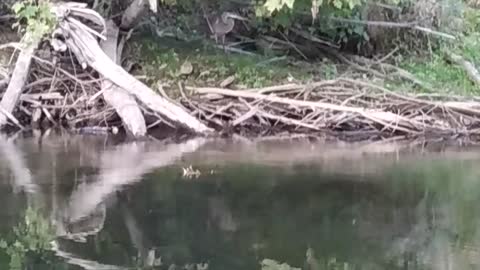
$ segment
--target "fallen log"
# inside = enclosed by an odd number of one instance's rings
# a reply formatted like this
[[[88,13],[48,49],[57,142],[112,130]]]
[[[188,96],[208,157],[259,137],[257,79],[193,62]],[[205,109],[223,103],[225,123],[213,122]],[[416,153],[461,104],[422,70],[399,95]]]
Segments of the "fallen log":
[[[121,119],[127,134],[135,138],[140,138],[146,136],[147,130],[144,117],[134,97],[121,88],[116,85],[110,80],[107,79],[102,82],[102,92],[105,101],[114,108]],[[107,54],[115,63],[119,62],[117,56],[119,54],[117,51],[118,37],[119,29],[112,20],[107,22],[107,39],[101,42],[101,46]]]
[[[193,131],[197,133],[205,133],[213,131],[211,129],[177,105],[167,100],[159,95],[143,83],[130,74],[110,59],[100,47],[95,37],[99,37],[105,39],[101,34],[96,32],[87,26],[75,19],[69,11],[72,6],[75,7],[75,12],[79,17],[82,12],[90,14],[94,11],[86,8],[84,4],[64,3],[55,5],[53,11],[56,15],[59,21],[59,27],[56,33],[60,35],[65,39],[65,43],[81,64],[83,68],[89,66],[94,69],[101,75],[134,96],[141,103],[154,112],[159,114],[168,120]],[[95,19],[90,21],[102,26],[106,24],[102,21],[97,21],[100,16],[90,17]],[[56,42],[61,43],[61,39],[56,39]]]
[[[10,118],[18,102],[23,88],[26,82],[32,60],[33,53],[38,46],[38,42],[32,42],[25,47],[20,53],[7,88],[0,102],[0,128],[7,124],[8,120],[9,119],[15,122],[19,122]]]

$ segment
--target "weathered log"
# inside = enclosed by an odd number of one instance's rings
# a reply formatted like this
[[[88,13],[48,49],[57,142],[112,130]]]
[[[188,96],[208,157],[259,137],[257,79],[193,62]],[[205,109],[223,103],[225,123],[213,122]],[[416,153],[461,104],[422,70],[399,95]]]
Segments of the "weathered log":
[[[140,138],[146,135],[147,130],[144,117],[134,97],[121,88],[107,79],[102,82],[102,90],[105,101],[114,108],[122,120],[125,129],[129,135],[135,138]],[[114,62],[118,64],[119,60],[117,57],[118,54],[117,49],[119,29],[111,19],[107,23],[107,39],[101,42],[101,46],[105,52]]]
[[[198,133],[206,133],[212,131],[211,129],[177,105],[167,100],[159,95],[143,83],[130,74],[110,59],[103,51],[100,47],[90,28],[69,17],[69,5],[73,4],[68,4],[56,6],[54,12],[57,16],[59,20],[59,29],[65,39],[65,42],[69,49],[73,52],[77,59],[84,67],[89,66],[96,70],[101,75],[137,98],[141,103],[154,112],[164,116],[167,120],[178,124]],[[81,12],[81,8],[77,8],[76,13]],[[91,13],[91,10],[87,9],[85,11]],[[94,35],[99,37],[99,34]]]
[[[18,102],[23,88],[26,82],[30,67],[33,53],[37,46],[38,46],[38,42],[32,42],[25,47],[20,53],[7,88],[4,94],[0,103],[1,110],[3,113],[0,112],[0,128],[7,124],[7,120],[9,119],[8,115],[11,115]]]

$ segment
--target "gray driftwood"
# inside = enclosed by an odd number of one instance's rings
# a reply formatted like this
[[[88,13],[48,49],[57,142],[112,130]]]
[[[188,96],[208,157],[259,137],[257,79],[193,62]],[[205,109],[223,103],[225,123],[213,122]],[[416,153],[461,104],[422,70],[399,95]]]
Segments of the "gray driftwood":
[[[102,82],[102,90],[105,101],[114,108],[122,120],[124,127],[129,134],[135,138],[140,138],[146,135],[147,130],[144,117],[134,97],[108,79],[107,79]],[[119,62],[117,50],[118,37],[119,29],[112,20],[107,22],[107,39],[101,42],[101,46],[105,52],[112,60],[114,62],[118,64]]]
[[[17,61],[10,80],[7,88],[1,100],[0,105],[0,128],[5,125],[9,119],[16,122],[15,120],[11,119],[11,115],[19,100],[23,88],[26,82],[32,60],[32,56],[34,51],[38,45],[38,43],[31,43],[25,48],[21,51]]]
[[[81,13],[83,9],[88,13],[93,12],[89,9],[85,9],[85,5],[79,4],[68,3],[57,5],[54,11],[59,20],[59,33],[63,34],[67,46],[74,54],[83,67],[90,66],[98,72],[104,77],[134,96],[144,105],[149,109],[170,121],[198,133],[206,133],[212,131],[211,129],[177,105],[167,100],[159,95],[143,83],[127,72],[108,57],[100,47],[96,39],[97,36],[106,39],[102,35],[88,27],[74,18],[70,17],[69,9],[74,5],[76,13]],[[98,22],[96,18],[93,22],[99,25],[106,25],[103,21]]]

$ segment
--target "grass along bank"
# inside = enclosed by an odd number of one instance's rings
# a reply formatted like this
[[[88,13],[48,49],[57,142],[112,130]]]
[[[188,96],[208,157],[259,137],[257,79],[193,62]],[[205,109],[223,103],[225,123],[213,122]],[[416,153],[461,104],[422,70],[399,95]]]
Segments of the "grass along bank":
[[[179,97],[176,86],[178,81],[182,81],[189,85],[200,86],[220,86],[224,80],[232,76],[236,77],[229,87],[236,89],[257,88],[293,82],[308,83],[308,82],[332,79],[342,76],[363,77],[371,80],[390,90],[406,93],[432,93],[470,97],[479,93],[479,88],[468,75],[463,67],[450,61],[447,56],[450,52],[459,55],[476,66],[480,66],[480,14],[478,10],[469,9],[466,16],[467,30],[455,41],[446,41],[438,48],[432,49],[419,55],[398,52],[383,60],[385,64],[392,65],[409,73],[410,80],[403,76],[390,76],[383,66],[374,67],[375,60],[369,63],[354,63],[341,61],[332,57],[308,62],[298,58],[283,56],[271,56],[255,52],[253,56],[235,53],[225,53],[221,50],[213,47],[211,41],[205,42],[199,39],[195,41],[184,42],[170,38],[158,38],[150,36],[142,36],[133,40],[130,44],[129,58],[135,60],[143,69],[135,71],[136,75],[144,75],[147,83],[152,86],[157,83],[162,83],[174,97]],[[384,72],[384,76],[377,76]]]

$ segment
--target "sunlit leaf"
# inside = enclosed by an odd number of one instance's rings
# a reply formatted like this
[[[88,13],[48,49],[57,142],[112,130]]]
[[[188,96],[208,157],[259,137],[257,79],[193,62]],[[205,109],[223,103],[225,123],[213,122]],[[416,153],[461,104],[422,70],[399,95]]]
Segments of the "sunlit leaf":
[[[290,9],[292,9],[295,2],[295,0],[267,0],[264,5],[264,6],[266,9],[270,14],[274,12],[283,8],[284,6]]]
[[[18,2],[14,4],[12,8],[15,14],[18,14],[20,10],[22,10],[24,7],[24,3],[22,2]]]

